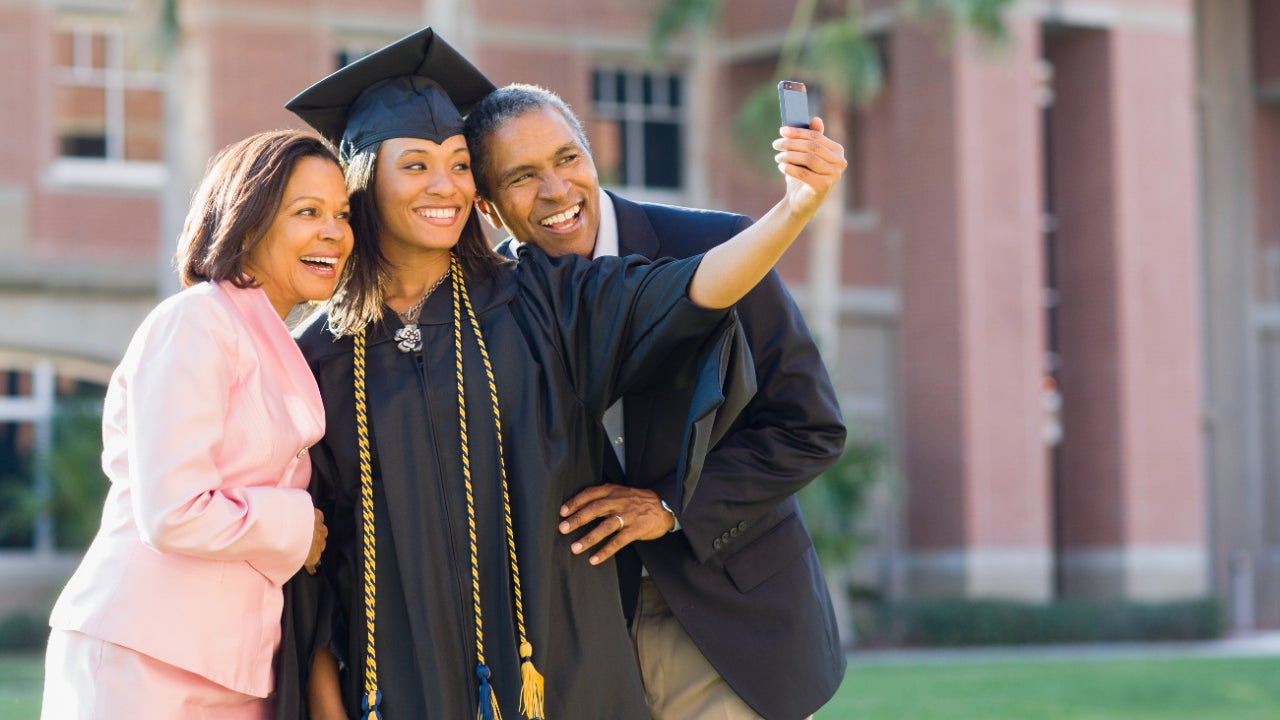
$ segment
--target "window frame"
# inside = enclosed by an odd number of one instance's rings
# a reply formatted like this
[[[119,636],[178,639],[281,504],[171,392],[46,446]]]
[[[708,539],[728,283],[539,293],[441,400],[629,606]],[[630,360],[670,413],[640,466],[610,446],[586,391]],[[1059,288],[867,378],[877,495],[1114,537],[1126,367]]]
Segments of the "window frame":
[[[592,123],[615,122],[627,128],[620,136],[625,145],[617,149],[625,176],[608,185],[613,189],[635,198],[660,202],[678,202],[688,191],[689,176],[687,162],[679,162],[675,187],[646,184],[645,143],[644,129],[647,122],[669,123],[675,126],[679,147],[675,150],[683,158],[690,139],[688,124],[688,95],[690,81],[686,72],[672,68],[639,67],[622,64],[601,62],[593,65],[590,78]],[[619,75],[623,76],[625,87],[622,101],[618,102],[617,79]],[[645,103],[644,82],[647,77],[650,81],[652,101]],[[677,105],[671,97],[672,80],[679,84]]]
[[[128,126],[126,100],[130,91],[153,91],[160,94],[162,107],[167,100],[168,87],[165,74],[159,71],[128,68],[127,47],[130,35],[121,21],[73,18],[56,23],[53,29],[54,39],[63,34],[71,35],[72,55],[70,66],[62,65],[62,58],[55,58],[51,66],[55,96],[64,87],[99,88],[103,93],[103,153],[101,157],[64,154],[60,109],[55,101],[51,114],[55,121],[50,123],[53,145],[52,158],[43,178],[52,187],[108,188],[130,190],[160,190],[167,180],[168,172],[163,156],[155,160],[131,159],[125,156]],[[102,67],[93,67],[93,40],[100,36],[103,46]],[[164,115],[162,110],[160,140],[163,154]]]

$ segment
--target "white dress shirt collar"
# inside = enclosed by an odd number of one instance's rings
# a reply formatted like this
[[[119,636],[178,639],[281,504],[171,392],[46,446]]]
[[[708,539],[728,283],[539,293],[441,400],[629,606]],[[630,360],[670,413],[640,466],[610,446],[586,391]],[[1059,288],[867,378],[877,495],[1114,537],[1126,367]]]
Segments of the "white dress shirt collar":
[[[600,223],[592,257],[593,259],[605,256],[615,256],[620,255],[619,236],[616,212],[611,198],[601,187],[598,200]]]

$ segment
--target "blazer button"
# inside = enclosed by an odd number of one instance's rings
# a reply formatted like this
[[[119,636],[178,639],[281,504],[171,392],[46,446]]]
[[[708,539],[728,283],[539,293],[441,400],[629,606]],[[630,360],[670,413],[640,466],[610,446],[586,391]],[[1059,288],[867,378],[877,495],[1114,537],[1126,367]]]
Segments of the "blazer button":
[[[744,521],[740,521],[737,527],[739,531],[744,531],[747,527],[747,523]]]
[[[735,538],[738,536],[739,532],[738,528],[735,527],[730,529],[729,533],[730,537],[734,537]]]
[[[717,550],[723,546],[723,541],[719,538],[713,539],[713,548]]]
[[[724,532],[720,538],[722,542],[727,544],[730,540],[731,536],[730,536],[729,532]]]
[[[308,446],[303,446],[298,452],[296,456],[299,459],[303,457],[308,454],[309,448]]]

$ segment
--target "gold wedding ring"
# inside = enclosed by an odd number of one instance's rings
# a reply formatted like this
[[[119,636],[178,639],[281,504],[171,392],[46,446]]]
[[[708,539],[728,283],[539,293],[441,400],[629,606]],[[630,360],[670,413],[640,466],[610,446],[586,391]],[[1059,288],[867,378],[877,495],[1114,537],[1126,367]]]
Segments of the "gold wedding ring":
[[[620,514],[615,514],[614,517],[618,520],[619,526],[618,531],[621,531],[625,526],[625,522],[623,518]]]

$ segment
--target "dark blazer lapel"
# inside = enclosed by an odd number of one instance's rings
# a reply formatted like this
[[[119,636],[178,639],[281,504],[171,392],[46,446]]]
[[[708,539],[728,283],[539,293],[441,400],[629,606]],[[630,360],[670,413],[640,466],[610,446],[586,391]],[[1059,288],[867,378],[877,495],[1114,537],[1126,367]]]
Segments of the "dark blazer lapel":
[[[622,256],[637,254],[652,260],[660,256],[660,242],[649,218],[641,206],[606,191],[614,205],[617,221],[619,252]],[[653,393],[627,396],[624,406],[624,429],[626,440],[626,468],[637,468],[645,466],[642,460],[645,452],[654,402]],[[635,486],[640,478],[636,473],[630,473],[628,485]]]
[[[659,257],[661,243],[648,216],[642,206],[606,191],[614,206],[617,220],[620,255],[638,254],[650,259]]]

